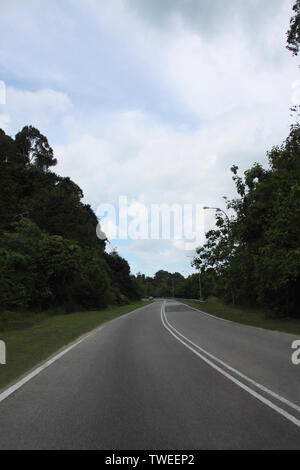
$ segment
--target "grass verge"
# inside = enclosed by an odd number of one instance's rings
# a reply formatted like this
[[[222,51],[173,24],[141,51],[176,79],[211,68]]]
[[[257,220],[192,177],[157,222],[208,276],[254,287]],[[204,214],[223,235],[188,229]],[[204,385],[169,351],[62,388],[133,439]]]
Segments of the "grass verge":
[[[150,303],[141,301],[118,307],[112,307],[99,311],[92,311],[75,313],[62,315],[31,314],[28,318],[26,314],[26,321],[21,322],[18,314],[12,314],[13,321],[8,322],[7,318],[8,314],[4,314],[2,320],[0,315],[0,340],[5,341],[7,354],[6,361],[6,365],[0,365],[0,390],[32,368],[49,357],[59,349],[100,325],[106,322]]]
[[[275,331],[279,331],[293,334],[300,335],[300,320],[289,318],[280,319],[272,317],[271,315],[262,310],[237,306],[228,305],[216,297],[209,297],[207,304],[199,304],[195,302],[186,301],[182,302],[195,308],[215,316],[235,322],[247,325],[258,327]]]

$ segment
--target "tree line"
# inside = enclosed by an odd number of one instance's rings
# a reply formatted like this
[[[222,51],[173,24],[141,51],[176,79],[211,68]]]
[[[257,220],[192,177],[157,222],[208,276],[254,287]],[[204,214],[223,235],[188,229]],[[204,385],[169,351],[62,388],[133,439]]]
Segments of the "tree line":
[[[0,129],[0,310],[24,309],[37,310],[59,307],[67,311],[105,307],[109,304],[124,304],[141,297],[137,280],[131,273],[127,261],[114,252],[110,254],[105,252],[105,242],[96,237],[97,218],[90,206],[82,202],[83,192],[69,177],[61,177],[48,169],[57,163],[47,139],[33,126],[25,126],[13,139]]]
[[[137,280],[144,297],[169,298],[200,299],[199,277],[199,273],[192,274],[186,277],[178,272],[173,273],[163,270],[159,270],[153,277],[138,273],[137,276]],[[206,298],[216,294],[216,286],[215,271],[212,269],[205,272],[205,276],[201,275],[201,290]]]

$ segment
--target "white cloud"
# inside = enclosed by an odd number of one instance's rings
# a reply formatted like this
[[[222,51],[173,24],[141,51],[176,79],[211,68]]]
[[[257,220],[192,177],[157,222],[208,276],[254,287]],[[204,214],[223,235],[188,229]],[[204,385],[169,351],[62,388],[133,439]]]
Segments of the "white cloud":
[[[254,109],[258,106],[271,106],[277,107],[290,102],[292,85],[296,72],[295,64],[284,49],[285,32],[286,26],[282,21],[282,11],[286,9],[281,7],[273,19],[273,23],[265,25],[264,36],[266,44],[256,43],[252,36],[245,34],[240,23],[231,25],[230,29],[207,40],[195,32],[185,27],[178,28],[178,33],[171,43],[165,62],[164,73],[164,79],[173,91],[190,110],[205,119],[212,119],[220,115],[235,111],[237,115],[246,109]],[[270,41],[269,48],[265,45]],[[275,54],[276,62],[272,59]]]
[[[236,162],[245,170],[256,160],[266,164],[266,150],[283,139],[287,134],[289,125],[282,123],[280,111],[274,112],[273,107],[262,106],[241,115],[228,114],[226,121],[221,118],[201,125],[193,131],[177,131],[147,115],[134,112],[118,113],[103,130],[101,138],[83,134],[69,144],[57,146],[54,153],[59,156],[58,173],[70,176],[83,188],[86,200],[96,208],[100,203],[113,203],[117,206],[119,196],[128,196],[130,208],[139,207],[139,203],[148,204],[156,203],[179,204],[190,203],[203,205],[222,206],[222,196],[234,197],[235,193],[229,169]],[[136,254],[138,266],[144,266],[138,270],[151,271],[151,266],[159,266],[159,259],[166,269],[168,262],[175,268],[185,259],[182,250],[192,249],[194,244],[170,240],[170,248],[154,254],[150,244],[147,252]],[[194,248],[203,240],[201,232],[195,241]],[[135,240],[132,244],[130,256],[137,245]],[[213,214],[211,214],[210,222],[206,222],[205,231],[209,228]],[[126,250],[120,246],[120,253],[126,256]]]
[[[6,132],[8,132],[9,126],[11,121],[11,117],[7,114],[0,114],[0,128],[4,130]]]
[[[26,125],[32,125],[36,127],[50,139],[50,144],[53,136],[57,137],[59,134],[59,126],[63,121],[67,114],[71,112],[73,108],[72,103],[66,93],[50,89],[45,89],[34,91],[19,89],[9,86],[6,95],[6,103],[3,107],[5,114],[6,130],[13,135]]]
[[[86,201],[95,208],[102,203],[116,203],[120,195],[127,195],[131,202],[147,204],[151,203],[221,205],[223,194],[231,197],[235,194],[229,167],[236,162],[244,171],[256,161],[266,164],[266,151],[286,138],[290,122],[288,110],[295,96],[293,85],[297,79],[296,62],[285,49],[285,35],[291,13],[291,0],[248,1],[236,0],[191,0],[184,2],[176,0],[110,0],[99,2],[95,0],[74,0],[72,10],[62,2],[37,2],[29,0],[24,7],[19,0],[5,4],[5,13],[0,20],[3,41],[0,62],[8,77],[7,104],[1,108],[0,125],[13,134],[27,124],[34,124],[48,137],[58,160],[57,172],[70,177],[83,188]],[[183,243],[177,240],[155,247],[147,241],[144,252],[136,240],[132,245],[132,251],[125,247],[120,248],[140,270],[183,263]],[[106,229],[114,230],[113,221]],[[133,259],[134,249],[140,258]]]
[[[205,203],[232,192],[231,179],[229,169],[232,164],[239,163],[245,169],[255,161],[266,162],[266,150],[284,138],[288,131],[288,122],[284,123],[280,118],[281,109],[276,113],[272,107],[263,106],[241,114],[232,113],[213,121],[204,123],[193,131],[177,131],[146,114],[131,112],[117,114],[102,131],[102,137],[97,137],[86,134],[80,135],[69,144],[56,146],[55,151],[59,160],[57,170],[63,174],[69,175],[82,186],[87,200],[95,207],[104,202],[116,202],[120,195],[126,195],[146,203]]]
[[[146,273],[148,275],[152,275],[159,270],[163,269],[172,272],[180,270],[184,270],[184,274],[187,275],[195,271],[191,268],[190,263],[191,259],[187,258],[186,251],[175,249],[170,242],[157,242],[157,244],[153,244],[153,241],[149,240],[144,242],[144,249],[140,250],[139,241],[135,241],[131,243],[130,250],[124,252],[124,256],[127,256],[127,259],[134,254],[134,261],[131,265],[135,274],[143,268],[142,272]]]
[[[69,98],[65,93],[49,89],[44,89],[32,92],[32,91],[17,89],[13,87],[7,87],[7,103],[8,109],[17,110],[18,113],[23,112],[36,114],[47,113],[65,113],[71,110],[72,106],[71,100]]]
[[[58,170],[65,174],[69,174],[82,185],[87,198],[94,206],[110,200],[116,201],[119,195],[133,196],[147,203],[171,203],[192,201],[195,197],[194,191],[201,180],[206,178],[210,171],[215,170],[216,156],[207,141],[205,149],[203,145],[205,138],[199,130],[192,133],[177,132],[149,116],[135,113],[119,114],[108,124],[99,138],[86,135],[82,135],[68,145],[57,146],[55,150],[59,158]],[[189,180],[194,187],[186,187]]]

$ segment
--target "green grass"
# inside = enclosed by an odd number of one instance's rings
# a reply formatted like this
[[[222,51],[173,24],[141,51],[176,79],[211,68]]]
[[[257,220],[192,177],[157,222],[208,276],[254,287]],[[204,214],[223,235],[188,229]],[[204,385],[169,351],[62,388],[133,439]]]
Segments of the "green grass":
[[[11,312],[0,314],[0,339],[6,342],[6,365],[0,365],[0,389],[4,388],[8,384],[13,381],[64,346],[73,341],[80,336],[92,330],[103,323],[150,303],[141,301],[120,307],[112,307],[99,311],[93,311],[83,312],[61,315],[51,315],[43,313],[39,314],[23,314]]]
[[[300,320],[289,318],[279,319],[262,310],[230,305],[226,304],[216,297],[209,297],[207,304],[199,304],[195,302],[186,301],[182,302],[184,303],[209,314],[235,322],[271,330],[284,332],[293,334],[300,335]]]

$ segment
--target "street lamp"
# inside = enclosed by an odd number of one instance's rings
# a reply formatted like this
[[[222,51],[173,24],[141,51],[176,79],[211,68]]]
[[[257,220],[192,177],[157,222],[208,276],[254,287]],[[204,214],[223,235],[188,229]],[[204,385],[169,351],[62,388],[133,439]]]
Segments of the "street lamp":
[[[175,289],[173,276],[171,280],[172,282],[172,288],[173,300],[175,297]]]
[[[230,222],[230,220],[227,214],[223,209],[215,207],[211,207],[205,206],[202,208],[205,210],[214,210],[218,212],[222,212],[225,216],[227,220],[228,225]]]

